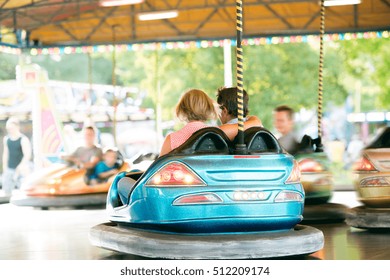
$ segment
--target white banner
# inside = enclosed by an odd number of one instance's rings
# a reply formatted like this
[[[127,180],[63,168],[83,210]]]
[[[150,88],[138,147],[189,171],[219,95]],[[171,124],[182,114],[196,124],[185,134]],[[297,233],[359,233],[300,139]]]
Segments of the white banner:
[[[320,279],[341,279],[341,277],[355,280],[362,279],[368,279],[381,275],[386,278],[390,261],[328,261],[306,260],[217,260],[122,260],[115,261],[110,260],[99,260],[95,261],[0,261],[0,279],[37,279],[41,280],[80,279],[102,279],[106,280],[145,279],[205,279],[209,280],[220,279],[238,279],[242,280],[259,279],[278,279],[282,280],[291,279],[307,280]]]

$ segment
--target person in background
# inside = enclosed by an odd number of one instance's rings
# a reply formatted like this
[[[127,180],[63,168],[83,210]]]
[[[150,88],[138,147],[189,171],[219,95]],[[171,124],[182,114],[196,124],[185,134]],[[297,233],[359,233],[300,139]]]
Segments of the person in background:
[[[102,158],[102,152],[100,148],[95,145],[96,135],[95,130],[92,126],[88,126],[83,129],[84,137],[84,142],[85,142],[84,146],[78,147],[70,156],[65,156],[62,158],[70,163],[75,165],[79,168],[85,168],[87,171],[85,180],[88,185],[91,177],[94,173],[95,166]]]
[[[14,189],[19,187],[22,179],[30,173],[30,163],[32,151],[30,142],[27,136],[21,133],[20,128],[20,123],[18,119],[14,117],[10,117],[6,123],[6,127],[7,133],[3,140],[3,164],[2,187],[5,195],[10,195]]]
[[[117,151],[113,149],[108,149],[104,152],[103,156],[103,160],[99,162],[98,163],[95,168],[94,174],[91,176],[90,185],[94,185],[100,183],[105,182],[109,179],[108,178],[118,173],[120,167],[118,163],[117,164],[118,155]]]
[[[217,101],[220,110],[219,117],[222,124],[220,127],[230,138],[235,137],[237,133],[238,114],[237,97],[237,87],[223,87],[218,89],[217,96]],[[254,116],[247,117],[249,112],[248,107],[249,97],[246,91],[243,89],[243,114],[245,123],[244,124],[245,129],[249,128],[253,126],[258,126],[263,127],[260,119]]]
[[[295,136],[294,131],[294,113],[293,109],[286,105],[282,105],[275,108],[273,111],[274,126],[281,135],[278,140],[281,145],[288,153],[293,154],[297,152],[298,147],[298,143]]]

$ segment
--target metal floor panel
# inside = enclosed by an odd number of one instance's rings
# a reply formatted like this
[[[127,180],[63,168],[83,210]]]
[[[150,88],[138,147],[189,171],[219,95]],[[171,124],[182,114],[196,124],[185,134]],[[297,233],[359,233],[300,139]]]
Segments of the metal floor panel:
[[[105,210],[101,209],[51,209],[45,211],[28,207],[19,207],[3,203],[0,207],[0,260],[69,260],[124,259],[145,259],[140,257],[118,253],[92,246],[90,243],[88,234],[91,227],[108,221]],[[334,223],[330,224],[317,224],[311,225],[323,231],[325,238],[325,248],[309,256],[290,257],[287,259],[313,259],[336,260],[390,260],[390,231],[382,231],[374,232],[352,228],[343,223]],[[332,200],[335,203],[341,203],[351,207],[359,205],[354,192],[336,192]]]

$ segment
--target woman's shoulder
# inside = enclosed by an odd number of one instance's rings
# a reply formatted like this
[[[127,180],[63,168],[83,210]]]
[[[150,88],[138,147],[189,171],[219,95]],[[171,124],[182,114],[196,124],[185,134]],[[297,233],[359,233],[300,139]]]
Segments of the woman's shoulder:
[[[210,127],[211,126],[203,122],[199,121],[193,121],[195,122],[191,122],[187,123],[185,127],[182,128],[188,130],[193,131],[193,132],[206,127]]]

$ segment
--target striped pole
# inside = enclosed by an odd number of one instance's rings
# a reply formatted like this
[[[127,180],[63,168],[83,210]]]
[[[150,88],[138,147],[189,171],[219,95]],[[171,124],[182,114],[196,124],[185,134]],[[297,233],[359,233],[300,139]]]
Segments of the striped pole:
[[[240,154],[246,153],[246,147],[244,141],[244,118],[243,113],[244,115],[243,108],[243,51],[241,41],[242,41],[243,25],[242,17],[243,11],[243,5],[242,0],[236,0],[236,29],[237,33],[236,38],[237,43],[236,52],[236,56],[237,64],[236,68],[237,82],[237,93],[238,115],[238,142],[236,146],[236,152]]]
[[[318,134],[319,144],[318,142],[316,151],[321,152],[323,150],[321,141],[322,133],[322,117],[323,89],[323,75],[324,53],[324,44],[325,22],[325,9],[324,0],[321,0],[320,21],[320,46],[319,65],[318,88],[318,107],[317,111],[318,125]]]

